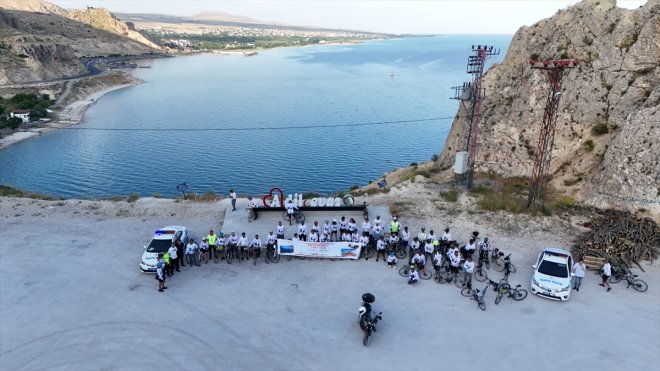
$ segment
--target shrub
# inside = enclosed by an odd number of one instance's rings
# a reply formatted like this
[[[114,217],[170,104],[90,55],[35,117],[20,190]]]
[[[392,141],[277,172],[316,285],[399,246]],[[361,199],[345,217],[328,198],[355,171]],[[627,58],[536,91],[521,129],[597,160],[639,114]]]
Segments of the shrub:
[[[595,146],[593,140],[588,140],[584,142],[583,145],[588,152],[594,151],[593,150]]]
[[[591,134],[594,136],[598,136],[603,135],[609,133],[609,131],[608,126],[604,123],[598,123],[591,128]]]
[[[511,212],[520,212],[526,209],[526,204],[525,200],[516,197],[509,192],[503,192],[499,195],[491,194],[487,194],[481,199],[477,202],[480,208],[490,211],[494,211],[503,210]]]
[[[360,187],[356,185],[352,185],[354,186],[351,186],[349,190],[352,191],[354,191],[360,188]]]
[[[417,167],[418,165],[418,163],[416,162],[411,162],[410,165],[412,167]]]
[[[586,45],[591,46],[593,44],[593,40],[587,36],[586,35],[583,37],[583,41]]]
[[[114,195],[106,198],[106,200],[110,201],[115,202],[123,201],[124,199],[124,198],[118,195]]]
[[[137,201],[140,197],[140,195],[136,193],[133,193],[127,197],[126,201],[130,203]]]
[[[157,192],[153,194],[152,197],[155,198],[160,198],[163,196],[159,193]]]
[[[457,202],[460,194],[459,190],[455,188],[453,188],[449,190],[444,192],[440,192],[441,197],[446,201],[449,202]]]
[[[486,185],[479,185],[475,187],[474,186],[471,190],[470,188],[470,193],[477,194],[485,195],[494,193],[493,192],[493,190],[490,186]]]
[[[433,154],[435,155],[432,155],[431,160],[434,162],[438,161],[439,158],[437,154]]]
[[[561,196],[556,199],[553,203],[555,206],[562,207],[567,207],[572,206],[575,202],[575,201],[572,197],[568,196]]]

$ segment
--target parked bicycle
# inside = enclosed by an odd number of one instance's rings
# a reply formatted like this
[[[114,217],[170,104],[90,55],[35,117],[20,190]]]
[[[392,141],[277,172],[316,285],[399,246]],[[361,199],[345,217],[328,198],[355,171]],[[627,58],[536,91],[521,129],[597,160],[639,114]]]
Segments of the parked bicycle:
[[[280,255],[276,253],[276,247],[269,247],[267,246],[264,258],[265,262],[268,263],[272,262],[273,263],[278,263],[280,260]]]
[[[420,266],[418,266],[419,274],[420,278],[426,280],[430,279],[433,275],[429,270]],[[399,270],[399,274],[403,277],[408,277],[410,272],[410,267],[407,263],[401,268]]]
[[[486,306],[484,299],[486,293],[488,289],[492,284],[497,284],[493,281],[489,279],[489,283],[482,290],[469,288],[464,288],[461,292],[462,296],[471,297],[471,300],[475,300],[477,302],[478,308],[485,312]]]
[[[510,254],[506,255],[503,259],[504,254],[496,248],[493,252],[492,261],[494,270],[499,272],[506,271],[505,274],[507,276],[511,273],[516,273],[516,267],[511,263],[510,258]]]
[[[282,216],[284,220],[289,222],[290,226],[291,225],[293,220],[295,220],[299,224],[305,221],[305,217],[303,213],[299,210],[298,209],[294,209],[294,213],[290,216],[287,211],[283,211]]]
[[[618,283],[624,279],[628,282],[626,288],[629,288],[631,285],[637,292],[643,292],[647,291],[648,287],[647,283],[643,280],[636,278],[639,276],[634,274],[628,269],[621,267],[621,269],[612,274],[609,279],[609,283]]]
[[[484,282],[487,278],[487,272],[484,268],[484,264],[485,265],[484,261],[480,259],[475,270],[475,279],[480,282]]]
[[[499,304],[502,299],[505,295],[510,298],[517,301],[521,301],[525,299],[528,295],[528,291],[522,288],[520,284],[512,288],[509,283],[504,279],[495,285],[495,290],[497,293],[495,300],[495,305]]]

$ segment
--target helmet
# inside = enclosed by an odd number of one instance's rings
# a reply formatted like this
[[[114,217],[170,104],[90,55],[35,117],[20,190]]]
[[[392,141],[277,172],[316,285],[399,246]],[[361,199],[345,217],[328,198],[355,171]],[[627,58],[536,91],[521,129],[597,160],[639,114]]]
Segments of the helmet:
[[[375,297],[373,294],[369,293],[364,293],[362,296],[362,300],[365,302],[369,303],[373,303],[375,301]]]
[[[360,316],[364,315],[367,311],[367,309],[363,306],[359,308],[359,314]]]
[[[223,232],[219,232],[219,236],[222,237],[224,236],[224,233]]]

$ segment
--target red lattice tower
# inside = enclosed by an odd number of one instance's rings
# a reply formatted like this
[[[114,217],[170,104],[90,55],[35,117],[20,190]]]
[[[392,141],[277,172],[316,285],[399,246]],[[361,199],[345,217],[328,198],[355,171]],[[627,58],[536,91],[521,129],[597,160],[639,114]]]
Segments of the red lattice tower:
[[[539,199],[544,200],[553,148],[557,115],[561,93],[561,83],[566,69],[575,67],[580,61],[573,59],[562,59],[560,60],[549,60],[541,61],[531,60],[530,62],[532,69],[539,69],[547,71],[550,84],[548,97],[544,111],[544,117],[538,141],[536,155],[532,174],[530,190],[528,198],[528,207],[536,203]]]

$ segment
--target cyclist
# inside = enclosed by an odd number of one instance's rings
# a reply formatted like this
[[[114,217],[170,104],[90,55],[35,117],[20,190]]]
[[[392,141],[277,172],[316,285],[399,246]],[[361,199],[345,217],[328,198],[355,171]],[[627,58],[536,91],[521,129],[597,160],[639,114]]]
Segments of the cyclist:
[[[318,221],[314,221],[312,225],[310,227],[310,233],[316,233],[318,235],[320,231],[320,225],[319,227]]]
[[[333,219],[331,226],[331,235],[330,235],[333,241],[338,241],[339,236],[338,235],[338,229],[337,220],[335,219]]]
[[[320,237],[320,242],[329,242],[330,240],[329,234],[327,233],[323,233]]]
[[[446,249],[450,244],[452,240],[452,236],[450,232],[449,234],[449,228],[446,228],[441,238],[442,244],[443,244],[443,248]]]
[[[239,252],[237,247],[238,245],[238,239],[235,233],[236,232],[231,232],[230,236],[228,236],[227,241],[228,249],[234,252],[236,258],[240,257],[239,256]]]
[[[424,244],[424,248],[425,258],[429,260],[433,259],[433,254],[434,250],[436,250],[430,237],[431,236],[428,236],[426,241]]]
[[[211,229],[206,237],[209,247],[209,253],[211,258],[212,258],[214,253],[215,253],[217,240],[217,236],[212,229]]]
[[[275,235],[274,236],[273,231],[270,231],[267,237],[267,243],[266,247],[268,252],[270,252],[273,257],[275,256],[276,252],[276,247],[277,239]]]
[[[397,246],[399,242],[399,238],[397,234],[393,233],[392,233],[389,238],[388,241],[388,248],[390,252],[391,252],[395,251]]]
[[[452,244],[450,248],[447,251],[446,255],[451,259],[451,256],[453,256],[455,252],[458,252],[458,247],[457,249],[456,245]]]
[[[472,260],[472,256],[468,256],[463,266],[464,270],[465,279],[466,285],[466,287],[471,289],[472,277],[474,272],[475,264]]]
[[[359,234],[356,229],[351,235],[351,242],[357,243],[360,242],[360,238],[361,238]]]
[[[328,237],[328,242],[329,240],[329,236],[331,235],[332,231],[332,227],[328,220],[325,220],[323,227],[323,234],[326,234]]]
[[[382,224],[377,221],[374,223],[373,230],[373,236],[375,240],[381,239],[380,238],[382,234],[383,228]]]
[[[357,229],[357,224],[354,218],[350,218],[350,219],[347,225],[347,231],[352,235]]]
[[[367,252],[369,248],[369,244],[370,240],[368,232],[363,232],[362,236],[360,237],[360,241],[359,241],[362,246],[362,250],[364,253],[366,261],[368,258]]]
[[[464,257],[471,257],[476,249],[475,240],[474,238],[471,238],[467,244],[461,249],[463,251],[461,251]]]
[[[285,229],[281,221],[279,221],[277,227],[276,228],[277,235],[277,239],[282,239],[286,238],[284,236]]]
[[[408,284],[412,285],[414,286],[419,280],[419,275],[416,268],[413,266],[412,265],[409,274],[409,279]]]
[[[397,216],[393,214],[393,218],[391,222],[390,223],[390,231],[392,235],[398,235],[399,231],[401,226]]]
[[[424,255],[421,249],[417,249],[415,254],[412,259],[411,262],[418,267],[422,267],[423,268],[425,266],[426,260]]]
[[[291,226],[292,224],[292,220],[296,209],[298,209],[298,208],[294,203],[292,199],[287,199],[285,206],[289,218],[289,222]]]
[[[193,266],[198,266],[200,265],[198,261],[197,260],[197,254],[198,246],[194,241],[194,239],[190,238],[186,247],[186,252],[185,250],[186,258],[190,260],[190,265]]]
[[[254,210],[257,206],[256,202],[254,201],[252,197],[248,197],[248,209],[251,214],[252,212],[253,220],[256,220],[257,218],[257,214],[255,210]]]
[[[209,249],[210,249],[207,237],[204,237],[199,247],[200,248],[202,260],[207,264],[208,264],[209,256]]]
[[[440,250],[436,250],[434,256],[433,255],[433,260],[434,270],[437,272],[439,272],[442,266],[443,260],[444,258]]]
[[[420,247],[420,243],[418,237],[414,237],[412,242],[410,243],[409,248],[409,258],[411,261],[413,256],[414,256],[416,249],[417,251]]]
[[[407,250],[409,242],[410,236],[410,234],[406,225],[401,232],[401,243],[405,251],[406,250]]]
[[[453,254],[449,255],[450,261],[450,267],[452,274],[452,278],[456,278],[457,274],[458,274],[460,262],[460,258],[458,250],[453,250]]]
[[[351,235],[346,231],[344,231],[341,235],[341,241],[346,242],[352,241],[351,240]]]
[[[238,240],[238,248],[240,251],[239,253],[241,257],[241,261],[247,258],[248,239],[247,240],[246,233],[242,231],[241,236]]]
[[[388,255],[387,261],[388,265],[390,268],[394,268],[396,267],[397,259],[395,255],[394,251],[390,251]]]
[[[483,242],[480,243],[480,255],[479,259],[482,260],[487,260],[488,258],[489,253],[491,250],[491,246],[488,237],[485,237],[483,241]]]
[[[257,233],[254,238],[250,244],[250,249],[252,250],[253,254],[255,260],[258,260],[260,255],[260,251],[262,246],[262,242]],[[248,259],[249,261],[249,257],[248,255]]]
[[[342,216],[339,223],[339,229],[340,235],[344,235],[347,231],[347,223],[345,216]]]
[[[224,259],[224,256],[222,256],[222,252],[224,251],[226,244],[225,237],[224,239],[224,234],[221,232],[219,232],[218,237],[216,241],[216,247],[215,256],[218,257],[218,255],[222,259]]]
[[[422,242],[426,240],[426,236],[425,229],[426,228],[422,227],[420,232],[419,232],[417,237],[420,242]]]
[[[308,241],[311,242],[318,242],[319,240],[319,236],[317,232],[313,230],[312,231],[310,234]]]
[[[368,217],[365,217],[365,218],[362,224],[362,233],[370,233],[371,231],[371,224]]]
[[[298,227],[298,235],[301,241],[307,241],[307,227],[304,222],[302,220]]]
[[[384,236],[381,235],[379,239],[377,240],[376,245],[376,252],[377,250],[376,258],[376,262],[378,262],[379,255],[380,256],[382,256],[383,260],[386,260],[385,253],[385,243]]]

